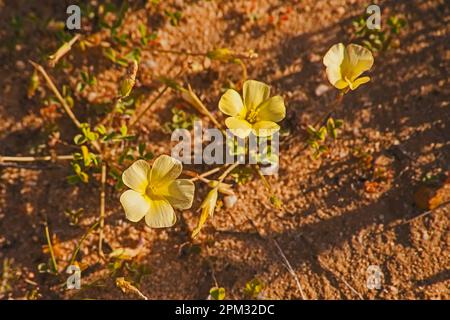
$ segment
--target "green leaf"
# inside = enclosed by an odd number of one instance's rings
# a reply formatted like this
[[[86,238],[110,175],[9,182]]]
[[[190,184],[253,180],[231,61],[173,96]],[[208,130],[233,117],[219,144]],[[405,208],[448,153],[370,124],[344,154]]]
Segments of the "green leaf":
[[[78,175],[71,175],[67,177],[67,182],[70,184],[76,184],[80,182],[81,181]]]
[[[281,200],[275,195],[273,195],[270,197],[270,201],[271,203],[275,208],[280,210],[281,209],[283,204]]]
[[[252,280],[248,282],[247,281],[244,291],[244,293],[251,298],[255,299],[258,298],[263,289],[264,285],[259,279],[256,278]]]
[[[317,133],[318,138],[320,141],[324,141],[326,137],[327,131],[325,127],[321,127]]]
[[[66,95],[65,100],[71,109],[72,107],[73,109],[74,103],[74,101],[72,97],[71,96],[67,96]]]
[[[321,153],[327,152],[328,150],[329,149],[325,146],[323,145],[319,147],[318,151]]]
[[[84,166],[87,167],[92,163],[91,153],[89,153],[88,147],[84,145],[82,146],[81,147],[82,154],[83,156]]]
[[[145,143],[139,143],[138,148],[138,152],[141,157],[143,156],[146,148]]]
[[[81,173],[81,168],[79,164],[76,163],[75,162],[72,166],[75,173],[78,175]]]
[[[77,134],[74,138],[74,142],[76,145],[80,145],[86,142],[87,141],[85,137],[81,134]]]
[[[312,136],[316,136],[316,130],[310,125],[308,125],[306,129],[307,129],[308,134]]]
[[[343,126],[344,122],[342,119],[336,119],[335,122],[335,128],[341,128]]]
[[[225,296],[225,289],[222,287],[213,287],[212,289],[211,287],[210,294],[211,300],[224,300]]]
[[[106,127],[103,125],[101,124],[97,126],[96,129],[97,132],[102,135],[106,135]]]
[[[122,136],[126,136],[128,131],[128,129],[126,125],[124,124],[123,123],[120,129],[120,131]]]

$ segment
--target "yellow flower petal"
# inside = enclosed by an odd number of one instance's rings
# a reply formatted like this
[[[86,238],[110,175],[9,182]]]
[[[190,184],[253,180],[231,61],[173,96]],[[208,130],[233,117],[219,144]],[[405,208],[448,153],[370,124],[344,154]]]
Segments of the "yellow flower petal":
[[[261,82],[253,80],[248,80],[244,82],[243,89],[244,104],[248,111],[249,110],[258,107],[261,103],[268,99],[270,94],[270,87],[267,85]]]
[[[347,88],[349,85],[350,84],[346,81],[342,79],[340,79],[334,84],[334,88],[335,86],[336,88],[341,90]]]
[[[256,136],[263,137],[271,136],[272,135],[280,129],[279,125],[272,121],[260,121],[253,124],[253,132]]]
[[[323,59],[323,62],[326,67],[326,71],[327,77],[330,83],[339,89],[342,89],[349,85],[345,81],[341,82],[342,77],[341,72],[341,65],[344,59],[345,51],[345,47],[341,42],[331,47],[325,55]]]
[[[249,135],[251,131],[252,125],[248,122],[245,120],[235,117],[230,117],[225,120],[226,127],[227,126],[234,135],[239,137],[243,139]]]
[[[174,181],[167,186],[162,194],[174,208],[182,210],[189,209],[192,205],[195,190],[195,186],[193,182],[187,179],[179,179]]]
[[[145,221],[148,226],[152,228],[160,228],[169,227],[173,226],[176,222],[176,216],[172,207],[167,200],[162,197],[155,197],[150,200],[150,209],[145,217]]]
[[[327,77],[330,83],[335,87],[339,89],[342,89],[348,86],[347,82],[342,80],[341,77],[341,73],[340,68],[334,68],[328,67],[330,68],[326,68],[326,71]]]
[[[241,97],[238,92],[232,89],[228,89],[222,96],[219,102],[219,109],[225,114],[233,117],[236,116],[240,115],[241,116],[245,116],[246,110],[242,101]]]
[[[354,44],[349,44],[346,48],[345,52],[346,52],[344,61],[349,65],[345,67],[350,69],[345,73],[343,71],[343,76],[353,81],[364,72],[370,70],[374,62],[373,56],[370,50],[362,46]]]
[[[335,68],[339,68],[344,58],[345,52],[345,46],[341,43],[333,45],[329,50],[328,50],[323,59],[323,62],[326,67]]]
[[[167,155],[160,155],[154,162],[150,172],[149,178],[149,182],[152,187],[156,189],[163,186],[171,183],[181,174],[182,170],[182,165],[180,161]]]
[[[370,77],[364,76],[366,77],[361,77],[352,82],[349,83],[350,88],[351,90],[355,90],[361,85],[370,81]]]
[[[124,171],[122,175],[122,179],[125,185],[134,190],[140,193],[145,193],[146,188],[148,184],[148,178],[150,170],[150,165],[146,161],[142,160],[138,160],[132,164],[129,168]]]
[[[150,206],[149,199],[144,195],[133,190],[127,190],[121,195],[120,200],[125,212],[127,219],[133,222],[137,222],[141,220],[150,210]]]
[[[265,120],[269,121],[278,122],[285,118],[286,113],[286,109],[285,107],[283,98],[280,96],[275,96],[265,101],[259,106],[257,118],[260,121]]]

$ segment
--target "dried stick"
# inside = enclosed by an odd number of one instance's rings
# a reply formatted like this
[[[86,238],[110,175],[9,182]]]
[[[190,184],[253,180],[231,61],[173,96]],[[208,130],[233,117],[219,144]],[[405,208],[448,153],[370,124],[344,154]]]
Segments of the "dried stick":
[[[48,86],[52,91],[55,95],[63,107],[68,116],[69,116],[74,124],[79,128],[81,128],[81,124],[72,111],[70,107],[62,96],[57,88],[45,70],[41,65],[36,63],[31,60],[29,60],[30,64],[40,73],[41,73],[44,78],[45,79]]]
[[[400,224],[401,225],[408,224],[412,222],[413,221],[428,215],[439,209],[444,207],[450,204],[450,200],[445,202],[444,202],[439,205],[436,207],[430,210],[424,212]]]
[[[5,162],[31,162],[46,161],[67,160],[73,160],[73,155],[47,156],[1,156],[0,154],[0,163]]]
[[[116,286],[118,286],[121,290],[122,292],[126,294],[130,292],[135,294],[142,298],[144,300],[148,300],[148,297],[143,294],[139,289],[134,286],[128,281],[123,277],[120,277],[116,278]]]
[[[355,294],[361,299],[359,300],[364,300],[364,297],[355,289],[343,278],[340,278],[341,281]]]
[[[65,111],[75,125],[80,129],[82,127],[80,122],[72,111],[66,100],[64,99],[59,91],[45,70],[42,66],[36,63],[31,60],[29,60],[29,61],[37,71],[41,73],[45,79],[48,86],[52,91],[55,95],[63,107]],[[100,153],[101,153],[101,148],[97,141],[93,141],[91,142],[96,151]]]
[[[103,242],[103,230],[104,226],[105,206],[105,192],[106,178],[106,174],[107,170],[106,163],[102,162],[101,173],[101,181],[100,202],[100,211],[99,228],[100,226],[99,235],[99,243],[98,245],[99,255],[103,257],[103,252],[102,248]]]

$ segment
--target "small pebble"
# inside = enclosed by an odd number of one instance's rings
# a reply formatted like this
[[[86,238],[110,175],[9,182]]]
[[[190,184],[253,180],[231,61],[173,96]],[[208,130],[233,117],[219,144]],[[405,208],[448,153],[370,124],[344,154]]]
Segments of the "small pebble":
[[[224,198],[224,202],[225,206],[227,209],[231,208],[236,204],[237,200],[237,196],[235,195],[229,195],[225,197]]]
[[[320,84],[316,87],[315,92],[316,96],[321,96],[325,93],[331,89],[330,87],[324,84]]]
[[[18,70],[22,70],[25,69],[25,64],[22,60],[18,60],[17,62],[16,60],[16,67]]]

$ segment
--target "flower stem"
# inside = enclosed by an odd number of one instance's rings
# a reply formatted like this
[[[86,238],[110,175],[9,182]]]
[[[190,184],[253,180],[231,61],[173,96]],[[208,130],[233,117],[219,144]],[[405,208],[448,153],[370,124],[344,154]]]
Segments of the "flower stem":
[[[314,123],[313,128],[316,129],[319,125],[319,130],[321,126],[325,125],[327,121],[332,115],[336,110],[338,106],[340,106],[343,100],[344,94],[342,91],[336,96],[336,98],[331,107],[331,110],[324,116],[319,119]],[[307,149],[309,145],[307,141],[306,141],[303,147],[300,151],[301,152],[302,152]],[[308,136],[307,135],[306,140],[308,140]]]
[[[197,111],[201,114],[206,115],[214,124],[218,129],[222,128],[222,126],[212,114],[206,107],[200,99],[193,91],[190,85],[189,83],[187,92],[189,92],[190,96],[190,98],[192,98],[194,102],[191,106],[196,107]]]
[[[193,182],[194,182],[198,180],[201,180],[221,170],[221,167],[217,167],[215,168],[210,170],[203,173],[199,175],[199,174],[192,171],[184,171],[184,173],[188,175],[193,176],[193,178],[189,179]]]
[[[344,94],[341,91],[337,96],[331,107],[331,110],[323,117],[318,120],[314,125],[314,129],[316,129],[317,126],[323,126],[326,122],[336,110],[338,106],[342,103]]]
[[[78,253],[80,249],[83,242],[92,231],[96,229],[99,224],[99,221],[97,221],[90,227],[82,237],[78,243],[75,249],[72,254],[71,258],[68,265],[69,266],[74,264]]]
[[[164,53],[181,55],[196,56],[207,56],[207,53],[203,53],[186,51],[175,50],[161,49],[154,48],[152,51],[160,53]]]
[[[219,184],[217,185],[220,185],[230,172],[236,168],[241,163],[235,163],[233,164],[226,169],[218,179]]]
[[[235,62],[241,66],[242,70],[242,83],[246,81],[248,77],[247,68],[244,62],[240,59],[235,59]]]
[[[263,182],[263,183],[267,190],[272,196],[273,194],[272,189],[270,184],[263,174],[262,173],[258,165],[255,166],[255,167],[258,175]]]
[[[56,274],[58,274],[58,266],[56,261],[52,244],[51,240],[48,225],[46,221],[44,226],[45,230],[45,234],[51,258],[52,266]]]

